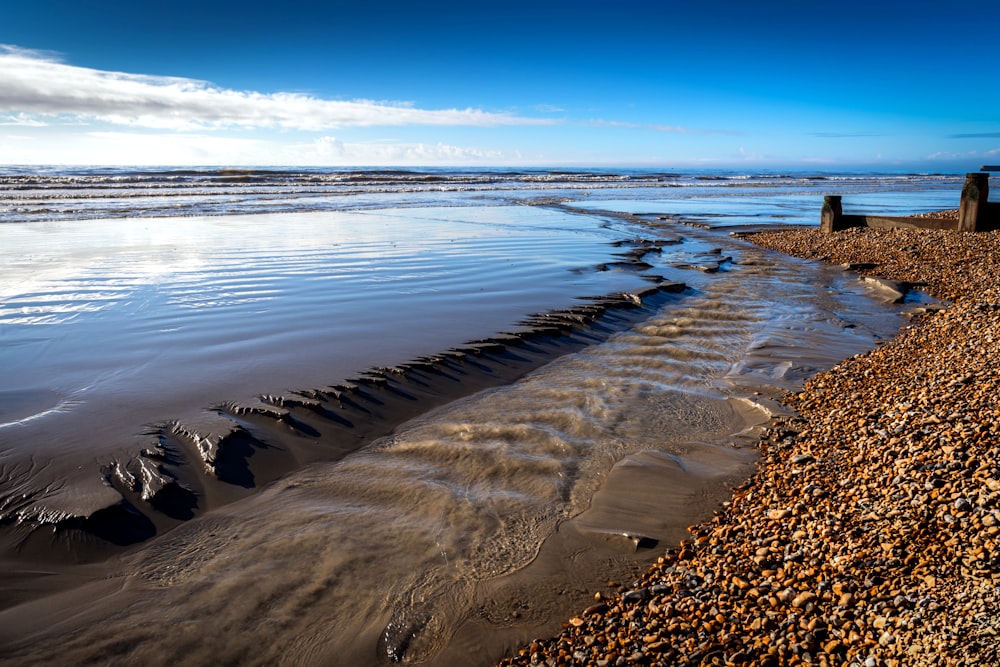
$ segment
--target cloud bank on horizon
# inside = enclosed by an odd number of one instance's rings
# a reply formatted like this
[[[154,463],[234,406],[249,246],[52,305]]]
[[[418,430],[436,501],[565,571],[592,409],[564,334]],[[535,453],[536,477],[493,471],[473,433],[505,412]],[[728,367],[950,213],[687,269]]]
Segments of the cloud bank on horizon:
[[[38,124],[46,117],[71,116],[119,125],[182,131],[230,128],[276,128],[312,131],[335,129],[350,126],[436,125],[447,126],[481,126],[547,124],[552,121],[488,112],[473,108],[434,110],[419,109],[407,104],[380,103],[368,100],[326,100],[295,93],[265,93],[222,89],[205,82],[182,78],[104,71],[65,64],[49,55],[0,44],[0,109],[17,114],[9,116],[8,121]]]
[[[957,46],[956,16],[914,7],[904,13],[849,0],[834,14],[783,0],[756,7],[723,0],[709,9],[698,2],[638,3],[627,10],[556,2],[541,6],[516,0],[501,14],[443,2],[420,8],[322,7],[290,0],[286,8],[245,0],[237,14],[226,2],[177,0],[169,7],[137,5],[128,10],[100,0],[86,6],[60,0],[40,0],[11,9],[0,28],[0,164],[317,165],[409,165],[634,166],[899,169],[963,171],[1000,159],[1000,88],[988,63],[977,72]],[[941,43],[934,53],[906,48],[920,31],[933,31]],[[808,37],[818,21],[849,50]],[[958,89],[969,95],[944,95],[939,91]]]
[[[355,100],[330,100],[297,93],[265,93],[224,89],[200,80],[99,70],[65,64],[53,55],[0,44],[0,115],[0,125],[26,128],[77,127],[88,128],[74,139],[91,156],[111,156],[110,163],[123,164],[146,160],[160,164],[178,160],[184,164],[219,163],[220,156],[249,164],[296,164],[361,160],[376,163],[486,162],[505,157],[501,152],[478,150],[440,144],[349,144],[328,135],[304,144],[218,136],[211,133],[228,130],[284,130],[320,132],[350,127],[399,126],[491,127],[503,125],[550,125],[553,119],[522,117],[507,113],[492,113],[477,109],[419,109],[410,104]],[[19,161],[9,147],[0,157],[6,163],[50,163],[27,154]],[[104,130],[105,126],[171,131],[169,135]],[[67,161],[62,157],[51,162]]]

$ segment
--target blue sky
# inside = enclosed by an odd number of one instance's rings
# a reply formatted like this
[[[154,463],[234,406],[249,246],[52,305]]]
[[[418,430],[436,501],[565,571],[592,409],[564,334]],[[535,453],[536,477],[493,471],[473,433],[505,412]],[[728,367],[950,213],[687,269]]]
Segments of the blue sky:
[[[413,2],[224,2],[177,0],[164,3],[70,0],[0,0],[0,164],[420,165],[629,166],[970,171],[1000,160],[1000,61],[991,42],[1000,31],[1000,3],[962,6],[940,2],[704,2]]]

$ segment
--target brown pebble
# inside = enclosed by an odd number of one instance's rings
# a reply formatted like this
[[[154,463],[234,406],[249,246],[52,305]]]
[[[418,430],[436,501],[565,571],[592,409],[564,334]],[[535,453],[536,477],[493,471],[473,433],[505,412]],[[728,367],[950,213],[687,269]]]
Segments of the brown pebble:
[[[957,233],[929,230],[847,230],[828,235],[804,229],[754,234],[754,242],[809,258],[876,268],[881,277],[927,284],[924,290],[951,301],[946,309],[917,315],[897,337],[808,380],[802,389],[781,399],[797,415],[772,419],[763,429],[756,473],[704,524],[691,527],[692,539],[665,553],[636,588],[664,587],[647,605],[616,604],[600,615],[585,616],[595,637],[592,650],[572,625],[556,640],[509,659],[512,664],[615,664],[620,658],[641,664],[828,665],[994,664],[990,619],[1000,604],[1000,510],[1000,430],[1000,388],[995,351],[1000,347],[1000,232]]]

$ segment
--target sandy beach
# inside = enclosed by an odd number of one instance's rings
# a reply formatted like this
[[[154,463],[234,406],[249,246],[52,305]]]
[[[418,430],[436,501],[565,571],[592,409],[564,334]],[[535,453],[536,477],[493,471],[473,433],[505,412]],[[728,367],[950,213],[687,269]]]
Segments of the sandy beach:
[[[1000,203],[990,201],[989,175],[1000,176],[1000,94],[989,36],[1000,23],[1000,2],[941,8],[885,3],[566,3],[73,2],[5,2],[0,32],[0,667],[497,667],[501,665],[1000,666],[1000,322]],[[990,231],[976,236],[855,230],[824,237],[849,225]]]
[[[429,407],[511,378],[552,356],[522,352],[525,363],[502,363],[488,373],[460,372],[465,386],[407,387],[414,400],[384,401],[376,415],[372,407],[340,417],[339,433],[297,432],[284,423],[266,447],[241,434],[254,430],[239,420],[279,415],[296,401],[316,407],[317,397],[290,394],[346,384],[376,367],[389,368],[507,332],[510,340],[543,327],[525,320],[528,313],[584,306],[579,297],[611,295],[656,286],[619,254],[614,234],[561,212],[511,207],[423,208],[419,210],[201,217],[143,222],[132,220],[63,221],[5,225],[2,230],[5,269],[0,279],[0,319],[4,373],[0,386],[0,479],[10,499],[0,510],[7,532],[63,524],[54,546],[46,534],[38,553],[47,560],[91,560],[101,555],[101,541],[73,540],[74,522],[121,547],[160,533],[199,512],[224,504],[312,460],[333,460]],[[580,321],[596,319],[606,308],[592,301]],[[169,461],[140,453],[163,446],[170,450]],[[614,271],[596,268],[620,258]],[[0,536],[0,552],[12,542]]]
[[[1000,176],[1000,88],[989,37],[1000,24],[1000,1],[953,8],[883,3],[568,3],[73,2],[5,2],[0,32],[0,667],[322,667],[677,666],[1000,667],[1000,203],[990,201],[989,176]],[[997,231],[977,235],[841,230],[850,227]]]
[[[1000,661],[997,584],[1000,579],[1000,463],[996,448],[1000,415],[997,366],[1000,234],[853,229],[831,235],[808,229],[746,235],[751,242],[792,255],[862,268],[865,274],[908,283],[953,302],[943,311],[919,315],[893,339],[869,353],[856,355],[808,381],[804,389],[783,399],[798,415],[775,420],[761,441],[756,472],[709,521],[689,527],[690,536],[635,582],[610,582],[593,593],[594,603],[569,619],[560,635],[524,646],[501,664],[822,665],[987,665]]]
[[[824,180],[702,181],[699,173],[680,188],[612,188],[603,199],[575,189],[594,180],[558,177],[561,196],[529,179],[518,193],[490,189],[498,175],[483,173],[485,192],[408,192],[380,208],[369,194],[333,200],[325,190],[312,212],[278,211],[214,216],[28,220],[1,227],[9,259],[1,315],[8,344],[2,446],[0,664],[218,664],[491,664],[535,637],[552,635],[573,610],[587,608],[609,581],[631,583],[752,473],[759,438],[771,416],[788,411],[773,399],[802,387],[805,379],[896,335],[907,311],[933,301],[917,292],[894,304],[884,288],[834,266],[800,260],[742,241],[739,231],[757,222],[812,220],[815,201],[800,192]],[[926,206],[951,199],[942,182],[877,177],[846,181],[860,201]],[[130,211],[159,212],[162,201],[114,195],[105,210],[127,199]],[[175,196],[197,210],[214,211],[217,201],[199,193]],[[864,195],[887,183],[904,191]],[[261,186],[280,196],[284,183]]]

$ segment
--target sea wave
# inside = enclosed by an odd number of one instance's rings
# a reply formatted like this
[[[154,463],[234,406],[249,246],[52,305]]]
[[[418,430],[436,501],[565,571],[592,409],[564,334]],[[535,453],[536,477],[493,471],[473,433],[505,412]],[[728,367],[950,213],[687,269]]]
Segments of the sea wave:
[[[472,195],[512,199],[528,199],[543,196],[559,197],[559,190],[574,198],[582,192],[618,190],[626,197],[640,198],[670,192],[673,197],[684,198],[712,193],[827,194],[871,192],[882,189],[903,190],[954,189],[960,185],[960,176],[944,174],[733,171],[683,171],[656,169],[606,169],[302,168],[195,168],[149,167],[144,168],[0,166],[0,222],[133,217],[161,217],[365,208],[370,197],[398,196],[398,205],[456,204]]]

